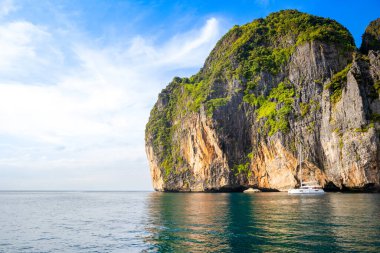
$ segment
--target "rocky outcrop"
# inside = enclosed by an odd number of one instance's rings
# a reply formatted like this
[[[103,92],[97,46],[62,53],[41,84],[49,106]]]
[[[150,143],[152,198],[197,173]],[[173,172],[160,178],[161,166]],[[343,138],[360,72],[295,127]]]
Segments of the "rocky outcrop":
[[[190,78],[175,78],[161,93],[152,111],[146,130],[146,150],[152,176],[154,189],[160,191],[240,191],[250,187],[266,190],[285,190],[299,185],[301,176],[304,181],[317,181],[326,189],[339,189],[378,190],[380,186],[379,137],[380,123],[380,52],[370,49],[366,55],[356,52],[352,37],[346,29],[334,21],[313,16],[295,11],[280,11],[241,27],[236,26],[221,39],[209,56],[200,72]],[[302,175],[299,173],[298,152],[303,152]]]
[[[362,44],[360,49],[363,53],[367,54],[369,50],[380,50],[380,18],[379,18],[371,22],[370,22],[370,23],[366,29],[365,32],[362,37]]]

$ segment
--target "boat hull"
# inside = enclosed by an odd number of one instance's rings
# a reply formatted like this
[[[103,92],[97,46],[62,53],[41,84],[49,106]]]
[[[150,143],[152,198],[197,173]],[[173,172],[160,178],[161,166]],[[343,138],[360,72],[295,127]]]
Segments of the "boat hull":
[[[295,194],[301,195],[305,195],[314,194],[312,195],[319,194],[323,194],[325,193],[323,189],[292,189],[288,191],[288,194],[292,194],[297,195]]]

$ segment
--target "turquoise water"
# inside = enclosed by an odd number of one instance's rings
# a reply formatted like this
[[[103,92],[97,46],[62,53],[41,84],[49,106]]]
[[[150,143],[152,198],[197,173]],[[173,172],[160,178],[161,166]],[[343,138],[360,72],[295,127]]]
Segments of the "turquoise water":
[[[380,194],[350,194],[328,193],[323,196],[289,196],[283,193],[263,193],[255,194],[233,193],[194,193],[190,194],[145,192],[1,192],[0,197],[0,252],[226,252],[379,252],[380,244]]]

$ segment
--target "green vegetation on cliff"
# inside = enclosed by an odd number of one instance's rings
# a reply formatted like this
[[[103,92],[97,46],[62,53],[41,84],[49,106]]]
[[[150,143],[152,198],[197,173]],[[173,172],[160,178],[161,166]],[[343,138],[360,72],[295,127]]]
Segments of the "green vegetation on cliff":
[[[255,20],[251,23],[241,26],[234,26],[217,44],[206,61],[205,65],[199,73],[193,77],[191,81],[186,86],[186,94],[189,102],[188,106],[194,111],[198,111],[202,103],[211,108],[207,110],[210,116],[214,110],[229,101],[211,87],[236,80],[245,84],[245,88],[246,94],[255,88],[261,72],[265,72],[274,75],[278,74],[281,69],[289,60],[297,45],[310,41],[318,41],[337,44],[342,48],[348,51],[352,51],[355,47],[353,39],[348,30],[334,20],[323,18],[292,10],[286,10],[271,14],[264,19],[259,19]],[[209,99],[222,99],[223,103],[204,103]]]
[[[207,67],[202,70],[209,74],[214,74],[218,71],[231,71],[240,78],[249,79],[259,72],[264,71],[273,74],[278,73],[282,67],[289,59],[296,46],[309,41],[318,41],[337,44],[347,50],[354,50],[355,47],[353,39],[348,30],[334,20],[323,18],[292,10],[286,10],[270,14],[266,19],[259,19],[255,20],[251,23],[241,26],[235,26],[219,41],[206,62]],[[238,67],[234,67],[234,62],[239,62]]]
[[[379,18],[371,22],[370,22],[370,23],[366,29],[364,34],[362,36],[362,42],[360,50],[364,53],[366,53],[370,50],[380,50],[380,18]]]
[[[312,41],[317,41],[336,45],[339,49],[348,52],[353,51],[355,47],[353,39],[348,30],[334,20],[323,18],[292,10],[286,10],[270,14],[264,19],[257,19],[252,22],[242,26],[234,26],[227,34],[222,37],[210,54],[201,70],[195,75],[190,78],[175,78],[161,93],[158,101],[151,112],[149,121],[146,127],[146,139],[151,142],[155,153],[159,160],[159,164],[165,173],[165,179],[169,176],[174,168],[178,168],[182,164],[180,151],[175,146],[175,134],[176,124],[184,119],[203,110],[209,120],[215,120],[214,116],[232,101],[240,101],[246,110],[251,112],[260,126],[262,134],[271,136],[277,132],[287,132],[289,128],[289,117],[294,108],[295,94],[294,85],[282,75],[292,54],[298,45]],[[339,97],[342,87],[335,83],[331,85],[334,96]],[[236,166],[236,171],[241,172],[246,171],[247,165],[244,163]],[[276,81],[278,85],[263,83],[262,76]],[[304,105],[301,109],[302,116],[306,115],[311,107]]]
[[[265,119],[264,130],[268,130],[268,135],[270,136],[279,131],[285,132],[289,129],[288,116],[292,110],[292,105],[294,101],[294,89],[290,83],[286,82],[288,83],[280,82],[277,87],[272,89],[268,97],[260,97],[257,102],[255,100],[254,104],[258,108],[254,111],[257,113],[256,120],[259,121],[262,119]]]
[[[348,64],[344,69],[334,75],[331,80],[327,85],[326,83],[325,89],[330,89],[331,93],[330,98],[330,102],[331,100],[332,104],[336,104],[340,99],[342,95],[342,91],[344,86],[347,81],[347,74],[350,69],[352,65],[353,64]]]
[[[167,179],[173,168],[177,159],[173,159],[173,156],[177,155],[173,146],[173,119],[177,113],[177,106],[180,96],[178,88],[182,82],[181,78],[176,77],[167,88],[162,91],[159,97],[159,101],[153,108],[150,114],[150,118],[146,126],[146,136],[149,134],[152,138],[153,151],[160,157],[160,165],[164,170],[164,178]]]

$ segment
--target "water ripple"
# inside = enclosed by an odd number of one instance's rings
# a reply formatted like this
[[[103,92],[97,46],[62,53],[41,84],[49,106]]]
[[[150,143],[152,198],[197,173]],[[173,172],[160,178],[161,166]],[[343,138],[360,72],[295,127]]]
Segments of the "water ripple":
[[[377,252],[380,247],[380,194],[327,194],[323,196],[290,196],[280,193],[250,194],[199,194],[126,192],[112,193],[71,192],[37,193],[0,193],[0,252],[155,252],[346,252]]]

